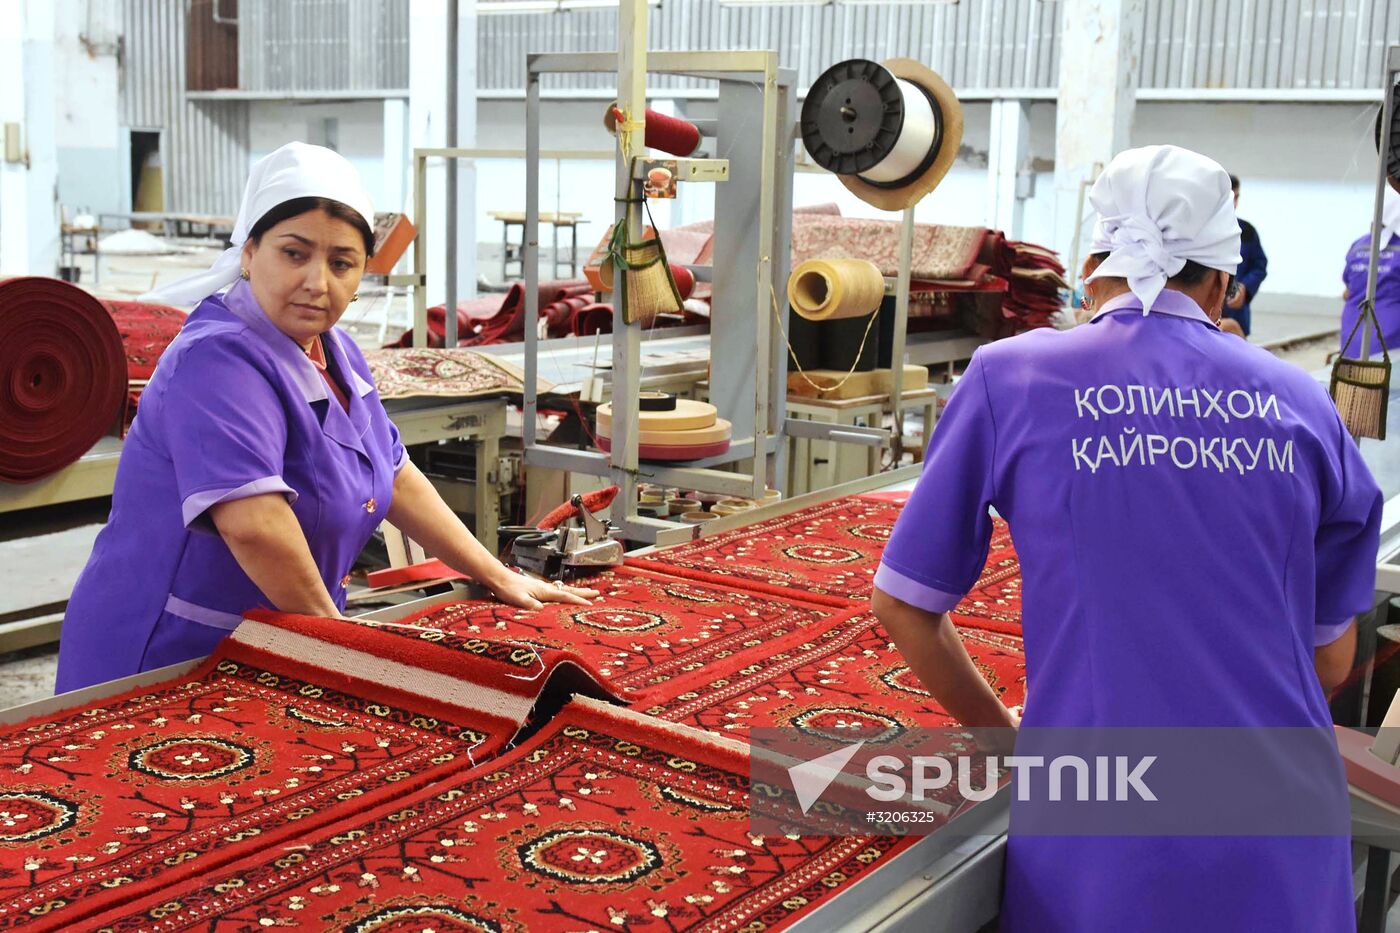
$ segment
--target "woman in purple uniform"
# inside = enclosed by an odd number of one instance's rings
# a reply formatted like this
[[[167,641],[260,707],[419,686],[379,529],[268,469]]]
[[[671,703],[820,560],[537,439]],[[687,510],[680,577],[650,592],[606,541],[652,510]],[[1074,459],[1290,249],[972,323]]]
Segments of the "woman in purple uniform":
[[[351,566],[378,524],[386,518],[446,563],[486,585],[505,603],[536,609],[545,601],[587,602],[596,592],[555,586],[511,572],[480,545],[409,459],[377,395],[367,364],[350,335],[334,327],[356,295],[373,243],[373,210],[354,169],[342,156],[324,148],[292,142],[257,162],[250,175],[230,247],[211,269],[147,296],[158,301],[199,304],[162,357],[124,445],[115,483],[111,515],[70,598],[62,632],[56,690],[66,691],[207,654],[254,606],[337,618],[343,610]]]
[[[1382,229],[1378,259],[1375,310],[1386,348],[1393,349],[1400,345],[1400,241],[1394,237],[1400,229],[1400,194],[1388,186],[1384,194]],[[1349,249],[1343,274],[1345,289],[1340,333],[1342,341],[1351,340],[1341,348],[1344,356],[1360,358],[1362,338],[1360,330],[1352,334],[1360,314],[1361,302],[1366,296],[1371,237],[1368,233],[1355,241]],[[1377,356],[1381,351],[1373,331],[1370,338],[1370,355]]]
[[[1126,150],[1112,161],[1090,192],[1099,219],[1087,274],[1093,321],[1067,332],[1035,331],[978,350],[933,435],[919,484],[896,525],[875,581],[874,609],[927,688],[966,726],[1016,726],[972,664],[947,614],[976,581],[988,551],[991,507],[1009,522],[1023,571],[1023,618],[1028,690],[1017,748],[1057,727],[1096,729],[1101,736],[1132,726],[1166,743],[1167,728],[1240,729],[1239,738],[1286,726],[1326,741],[1314,771],[1317,810],[1341,815],[1327,833],[1280,835],[1290,812],[1271,813],[1260,835],[1016,834],[1020,798],[1013,802],[1001,920],[1003,933],[1074,931],[1340,931],[1354,928],[1345,787],[1324,692],[1347,674],[1355,648],[1354,617],[1372,606],[1382,501],[1380,492],[1326,392],[1308,374],[1216,326],[1241,249],[1228,175],[1211,159],[1173,146]],[[1190,769],[1209,773],[1216,761],[1201,760]]]

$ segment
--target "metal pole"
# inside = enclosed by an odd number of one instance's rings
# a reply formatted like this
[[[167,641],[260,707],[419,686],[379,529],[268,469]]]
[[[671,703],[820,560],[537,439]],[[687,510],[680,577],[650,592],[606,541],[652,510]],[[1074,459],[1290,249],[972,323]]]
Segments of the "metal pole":
[[[457,324],[458,284],[457,280],[458,160],[450,156],[446,161],[446,215],[445,248],[446,253],[445,290],[444,347],[457,346]],[[458,34],[459,0],[449,0],[447,12],[446,127],[445,147],[454,148],[458,145]]]
[[[776,60],[771,60],[765,68],[762,97],[763,119],[760,168],[759,239],[760,266],[756,278],[756,342],[753,378],[755,409],[753,422],[752,497],[762,502],[769,473],[769,401],[775,390],[770,373],[761,372],[769,360],[769,345],[772,338],[772,306],[776,292],[786,284],[775,281],[775,268],[773,222],[774,187],[777,181],[777,89]]]
[[[891,400],[894,430],[891,442],[893,465],[897,467],[902,454],[903,422],[902,403],[904,358],[906,345],[908,311],[912,261],[912,245],[915,223],[913,206],[904,210],[900,238],[899,268],[896,283],[896,302],[891,357]],[[932,425],[925,425],[925,437]]]
[[[526,322],[538,322],[538,264],[528,244],[538,242],[539,207],[540,112],[540,91],[539,76],[527,66],[526,109],[526,219],[523,234],[522,262],[524,275]],[[525,356],[523,396],[524,400],[522,434],[523,445],[528,450],[536,445],[538,349],[538,327],[528,324],[524,329]]]
[[[613,411],[610,460],[614,482],[620,489],[621,512],[629,522],[636,509],[636,484],[639,459],[638,416],[636,401],[640,377],[640,324],[624,324],[624,310],[628,297],[625,272],[620,268],[614,268],[613,378],[612,393]],[[622,0],[619,5],[618,101],[634,128],[630,134],[618,133],[619,147],[616,170],[616,223],[628,224],[628,242],[638,242],[642,234],[641,211],[630,210],[627,201],[639,187],[632,180],[631,160],[636,150],[620,145],[626,140],[639,149],[644,138],[647,53],[647,0]]]
[[[414,218],[418,223],[416,239],[413,246],[413,268],[414,274],[413,299],[414,317],[412,346],[416,348],[427,348],[429,332],[426,299],[428,226],[426,185],[427,181],[426,156],[418,149],[414,149],[413,156],[414,197]]]
[[[1376,291],[1384,199],[1384,191],[1388,184],[1387,168],[1394,110],[1393,102],[1395,72],[1389,55],[1382,88],[1384,95],[1383,99],[1382,122],[1373,210],[1366,292],[1366,302],[1373,306]],[[1371,327],[1363,325],[1361,329],[1361,359],[1370,358]],[[1397,49],[1392,46],[1391,54]]]

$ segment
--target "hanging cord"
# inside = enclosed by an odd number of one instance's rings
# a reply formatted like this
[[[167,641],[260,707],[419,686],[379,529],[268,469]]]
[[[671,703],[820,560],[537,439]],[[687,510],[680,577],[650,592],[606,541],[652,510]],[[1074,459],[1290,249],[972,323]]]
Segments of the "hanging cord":
[[[872,329],[880,310],[879,305],[871,314],[851,368],[842,379],[832,385],[826,386],[814,382],[806,373],[800,363],[783,324],[777,297],[770,275],[768,285],[770,293],[772,313],[786,344],[792,363],[797,369],[798,375],[812,388],[820,392],[834,391],[847,383],[856,372]],[[765,257],[759,261],[756,274],[762,277],[764,264],[771,262]]]

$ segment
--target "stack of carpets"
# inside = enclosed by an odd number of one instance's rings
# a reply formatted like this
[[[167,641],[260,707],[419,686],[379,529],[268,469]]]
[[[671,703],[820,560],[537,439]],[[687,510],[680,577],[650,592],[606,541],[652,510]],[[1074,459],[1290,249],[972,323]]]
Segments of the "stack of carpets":
[[[492,762],[396,799],[342,808],[333,824],[313,827],[279,855],[251,854],[177,884],[130,893],[128,905],[95,918],[95,924],[110,931],[251,930],[286,928],[386,933],[390,931],[663,930],[778,930],[806,917],[887,861],[903,845],[897,837],[755,835],[749,823],[749,757],[744,745],[585,700],[574,700],[526,743]]]
[[[155,905],[136,925],[144,926],[170,909],[169,889],[180,884],[206,887],[209,873],[241,859],[276,868],[287,865],[308,833],[331,832],[365,809],[398,806],[404,795],[445,780],[502,751],[523,726],[531,709],[558,689],[610,696],[586,664],[564,655],[479,639],[436,642],[393,640],[329,620],[266,613],[248,618],[212,656],[186,675],[19,724],[0,732],[0,929],[66,930],[102,928],[109,914],[132,920],[134,903]]]
[[[364,931],[425,930],[781,929],[813,914],[915,842],[892,835],[757,834],[751,827],[749,733],[756,727],[788,727],[809,738],[882,748],[919,726],[944,727],[953,723],[915,679],[868,608],[870,582],[902,497],[846,498],[660,552],[592,579],[603,596],[588,607],[551,605],[532,613],[485,601],[448,603],[397,621],[334,620],[251,612],[211,658],[184,676],[0,730],[0,929],[204,930],[290,928]],[[1004,524],[998,523],[986,573],[955,616],[970,655],[1009,707],[1023,702],[1026,672],[1015,618],[1017,565]],[[813,825],[791,810],[779,801],[781,825]]]
[[[457,333],[459,346],[476,346],[518,342],[524,339],[526,297],[524,284],[516,281],[505,294],[486,296],[460,302],[457,309]],[[555,337],[570,334],[574,314],[593,303],[591,288],[585,279],[572,279],[543,282],[537,287],[539,318],[544,321],[548,336]],[[443,347],[445,322],[445,305],[428,308],[429,347]],[[413,347],[413,333],[410,329],[388,347]]]

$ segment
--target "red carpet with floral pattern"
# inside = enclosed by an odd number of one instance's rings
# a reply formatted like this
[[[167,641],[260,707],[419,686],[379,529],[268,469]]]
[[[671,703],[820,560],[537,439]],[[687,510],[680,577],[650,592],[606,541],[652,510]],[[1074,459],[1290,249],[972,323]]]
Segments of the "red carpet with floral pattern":
[[[801,594],[840,607],[869,601],[879,559],[900,510],[898,504],[857,497],[848,497],[734,530],[702,537],[693,542],[667,548],[628,562],[636,566],[753,591],[784,595]]]
[[[837,741],[885,742],[915,727],[940,728],[956,723],[925,691],[876,619],[865,613],[829,627],[810,638],[793,637],[773,647],[763,661],[718,676],[698,677],[672,685],[673,697],[644,709],[648,713],[743,740],[751,728],[792,727],[803,733]],[[963,641],[975,664],[1008,708],[1021,705],[1025,694],[1025,661],[1019,637],[972,629],[960,629]]]
[[[843,498],[739,529],[702,538],[629,560],[629,564],[683,577],[722,583],[744,590],[785,595],[796,594],[835,606],[867,606],[879,560],[907,494],[874,495]],[[1017,635],[1021,634],[1020,568],[1006,521],[996,517],[987,563],[978,583],[954,611],[955,620],[962,625]]]
[[[382,627],[382,632],[415,639],[438,638],[449,633],[463,638],[487,638],[572,651],[598,668],[610,686],[633,703],[649,702],[652,697],[669,695],[672,679],[704,670],[706,676],[739,668],[767,656],[776,641],[803,631],[817,632],[851,611],[739,590],[729,586],[663,576],[630,567],[591,576],[587,584],[603,594],[589,607],[549,603],[542,611],[524,611],[493,601],[457,602],[439,606]]]
[[[474,651],[454,656],[455,668],[472,679],[465,688],[447,689],[433,676],[435,645],[406,643],[332,622],[268,614],[263,621],[245,622],[213,657],[185,676],[20,724],[0,732],[0,929],[49,930],[92,929],[86,922],[95,912],[205,873],[235,858],[280,854],[315,827],[387,802],[499,752],[515,734],[549,678],[520,679],[548,667],[586,670],[566,659],[478,639]],[[350,677],[312,664],[354,662],[356,654],[374,653],[377,663],[360,664]],[[335,645],[318,640],[339,625]]]
[[[749,831],[747,753],[741,745],[587,701],[573,701],[533,738],[491,764],[387,804],[350,809],[334,826],[303,834],[295,851],[276,858],[254,857],[149,896],[96,920],[111,931],[159,930],[248,931],[283,927],[368,933],[557,930],[779,930],[820,908],[839,891],[885,863],[902,842],[892,837],[758,837]]]
[[[1021,574],[1019,562],[1007,523],[999,518],[993,521],[993,531],[988,558],[981,575],[974,587],[952,612],[953,619],[959,625],[1019,636],[1022,632],[1021,613]]]
[[[868,609],[870,582],[901,503],[877,498],[849,498],[674,548],[591,580],[604,595],[589,607],[554,605],[529,613],[492,602],[451,603],[393,622],[331,620],[253,611],[208,661],[182,677],[0,730],[0,929],[255,930],[280,927],[365,931],[696,929],[777,929],[809,913],[909,844],[891,837],[750,837],[744,740],[752,727],[779,726],[827,739],[887,741],[916,726],[947,726],[952,721],[921,687]],[[1024,702],[1025,668],[1019,633],[1019,568],[1006,526],[998,522],[984,576],[954,614],[972,658],[1008,707]],[[628,711],[568,696],[628,700]]]
[[[128,398],[123,430],[128,429],[136,414],[140,396],[147,382],[153,374],[159,358],[178,334],[187,316],[185,312],[171,306],[139,301],[121,301],[105,299],[101,302],[116,324],[122,340],[127,362]]]

